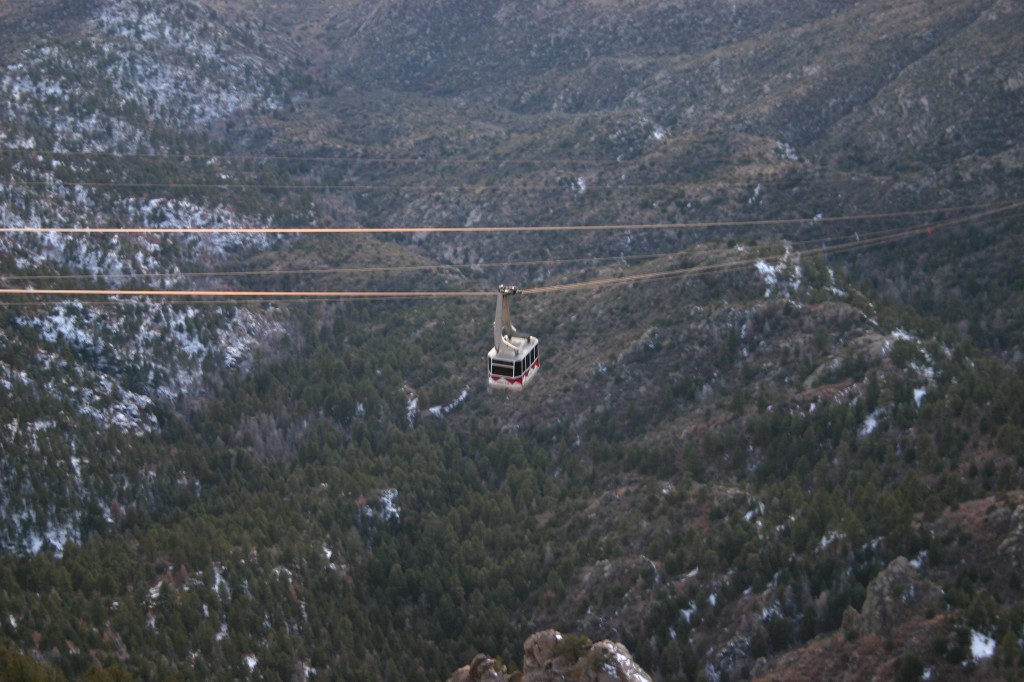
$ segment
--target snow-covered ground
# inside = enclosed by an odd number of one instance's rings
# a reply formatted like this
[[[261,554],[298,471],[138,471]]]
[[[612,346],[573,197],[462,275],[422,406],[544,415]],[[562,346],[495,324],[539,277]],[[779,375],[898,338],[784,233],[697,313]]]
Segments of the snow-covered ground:
[[[993,657],[995,653],[996,644],[994,638],[988,636],[973,630],[971,632],[971,655],[973,660],[977,661]]]
[[[255,347],[284,333],[282,325],[267,314],[226,307],[205,311],[193,306],[126,299],[115,306],[92,306],[75,301],[63,301],[18,318],[19,325],[38,330],[39,336],[54,352],[35,355],[35,363],[17,373],[0,367],[0,379],[5,373],[26,384],[33,385],[31,377],[50,377],[37,389],[64,396],[80,415],[92,416],[99,425],[137,433],[148,431],[157,426],[151,410],[154,400],[170,400],[190,391],[201,380],[203,361],[211,355],[229,367],[246,367]]]
[[[783,256],[773,265],[762,259],[756,260],[755,267],[767,286],[763,297],[769,298],[775,294],[787,298],[798,292],[802,283],[803,273],[799,260],[799,253],[794,253],[791,247],[787,242]]]
[[[440,417],[447,413],[448,413],[460,406],[468,398],[469,388],[467,385],[462,391],[453,401],[445,405],[431,406],[428,411],[431,415]]]
[[[176,173],[235,183],[231,164],[216,158],[190,159],[178,150],[203,131],[243,112],[269,113],[284,104],[274,69],[286,68],[287,57],[267,54],[260,36],[229,31],[201,4],[171,0],[102,0],[82,30],[88,40],[34,45],[0,68],[0,155],[10,162],[0,185],[0,224],[24,232],[0,234],[0,262],[11,288],[180,288],[189,285],[188,271],[221,270],[227,257],[274,247],[279,238],[272,235],[140,235],[84,234],[90,228],[122,225],[165,228],[272,227],[270,220],[202,197],[182,199],[159,184]],[[129,474],[110,474],[122,453],[112,446],[106,462],[76,451],[77,438],[65,424],[93,424],[92,435],[113,432],[141,434],[158,428],[157,405],[193,391],[209,367],[247,368],[257,346],[273,342],[283,331],[276,309],[175,303],[160,299],[110,297],[85,301],[52,299],[19,307],[12,319],[18,334],[0,334],[0,406],[25,405],[44,417],[18,410],[4,414],[0,447],[0,551],[37,552],[49,545],[58,550],[80,538],[83,519],[60,511],[95,504],[98,521],[112,522],[112,509],[126,501]],[[37,509],[22,502],[43,495],[53,503]],[[46,228],[72,228],[83,233],[58,233]],[[47,474],[30,476],[26,462]],[[133,163],[152,175],[135,176]],[[139,475],[144,488],[154,477]],[[74,280],[42,280],[55,275]]]
[[[0,221],[7,228],[82,228],[119,224],[166,228],[239,227],[269,227],[268,221],[220,206],[203,206],[190,201],[160,196],[161,188],[142,183],[138,199],[127,195],[117,184],[138,179],[117,177],[118,156],[161,155],[191,168],[187,157],[168,156],[166,137],[153,134],[162,128],[186,132],[199,130],[243,111],[273,111],[283,105],[275,74],[268,65],[280,62],[259,53],[260,37],[250,36],[251,50],[241,45],[242,37],[227,33],[201,6],[190,3],[109,0],[100,7],[89,26],[93,39],[73,44],[41,45],[25,51],[16,62],[0,69],[0,148],[35,152],[15,155],[10,179],[0,184]],[[175,268],[160,257],[165,240],[68,235],[44,232],[16,238],[5,236],[0,241],[20,268],[54,264],[97,275],[147,274],[167,269],[173,284]],[[273,242],[266,236],[221,235],[174,240],[175,258],[180,262],[204,253],[221,253],[242,248],[265,248]],[[77,176],[102,181],[79,183],[64,179]],[[232,60],[221,56],[230,43]]]
[[[152,131],[162,128],[190,131],[245,110],[274,110],[282,104],[258,39],[251,50],[240,46],[243,37],[224,30],[210,12],[193,3],[110,0],[100,4],[85,30],[93,37],[89,41],[34,46],[0,71],[0,147],[16,151],[10,176],[0,183],[0,224],[29,232],[0,235],[0,256],[14,286],[42,289],[55,283],[38,277],[55,273],[81,275],[69,288],[180,288],[187,278],[182,271],[197,266],[211,266],[239,251],[266,250],[279,242],[273,235],[127,235],[55,233],[47,227],[82,229],[118,224],[169,229],[271,226],[267,219],[240,214],[230,207],[162,195],[158,185],[137,196],[98,184],[65,179],[117,169],[116,155],[164,154]],[[21,310],[18,325],[37,331],[40,343],[19,366],[0,361],[0,390],[12,391],[19,387],[49,392],[67,400],[78,414],[93,416],[100,425],[132,432],[146,431],[156,426],[150,409],[154,400],[174,398],[198,384],[203,361],[210,357],[229,367],[245,367],[255,345],[282,332],[272,316],[225,307],[211,310],[125,298],[95,305],[67,300]],[[229,43],[234,59],[221,57]]]
[[[225,118],[240,110],[273,111],[282,105],[271,74],[261,55],[226,60],[222,56],[226,44],[240,40],[219,27],[211,16],[195,16],[200,6],[189,4],[187,17],[185,3],[108,0],[98,11],[91,23],[95,38],[70,45],[43,45],[23,53],[20,60],[8,66],[0,79],[0,118],[21,122],[27,119],[40,124],[54,140],[53,150],[136,153],[153,150],[147,124],[157,117],[161,124],[188,130]],[[35,148],[35,135],[13,133],[0,142],[10,148]]]
[[[378,517],[386,521],[399,521],[401,514],[401,507],[397,504],[398,494],[398,489],[391,488],[380,491],[376,504],[367,504],[361,508],[361,513],[370,518]]]

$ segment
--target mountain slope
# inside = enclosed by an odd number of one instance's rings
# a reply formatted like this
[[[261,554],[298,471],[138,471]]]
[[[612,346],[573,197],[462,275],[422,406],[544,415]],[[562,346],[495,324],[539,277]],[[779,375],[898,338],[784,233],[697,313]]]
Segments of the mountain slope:
[[[0,214],[4,288],[152,289],[153,296],[4,294],[0,331],[0,575],[3,643],[73,678],[128,673],[142,679],[443,679],[479,651],[516,661],[527,634],[546,628],[623,641],[656,680],[824,677],[958,678],[1019,674],[1022,450],[1021,116],[1020,7],[1006,0],[509,3],[206,1],[58,3],[1,3]],[[541,337],[541,376],[524,394],[487,393],[483,376],[497,282],[526,288],[512,303],[516,326]],[[458,293],[420,300],[168,299],[172,290]],[[274,227],[543,227],[547,230],[278,236]],[[167,233],[84,234],[99,226],[169,229]],[[214,227],[266,227],[267,234],[201,233]]]

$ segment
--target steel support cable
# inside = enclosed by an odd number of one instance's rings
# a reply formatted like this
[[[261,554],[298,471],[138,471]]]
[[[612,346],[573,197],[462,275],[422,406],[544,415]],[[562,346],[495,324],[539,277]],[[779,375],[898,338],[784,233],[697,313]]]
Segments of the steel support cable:
[[[688,277],[711,272],[745,268],[764,260],[764,256],[755,257],[722,263],[694,266],[686,268],[580,282],[525,289],[520,292],[525,295],[558,292],[617,285],[675,277]],[[846,243],[833,246],[821,246],[790,252],[801,257],[851,251],[903,240],[918,235],[929,234],[939,229],[943,229],[986,217],[995,211],[989,211],[936,224],[897,229],[877,236],[852,240]]]
[[[763,255],[755,258],[740,259],[728,262],[693,266],[686,268],[610,278],[527,289],[520,291],[524,295],[560,292],[629,284],[671,278],[685,278],[717,272],[724,272],[746,268],[764,260]],[[791,251],[790,253],[800,256],[813,255],[817,253],[847,250],[852,245],[845,245],[845,247],[818,247],[801,251]],[[904,236],[888,236],[877,239],[854,242],[855,248],[863,248],[904,238]]]
[[[574,232],[588,231],[696,229],[769,226],[799,224],[823,225],[832,223],[889,219],[985,208],[990,210],[972,215],[984,215],[1024,207],[1024,201],[993,205],[989,204],[951,208],[922,209],[918,210],[854,215],[730,221],[704,221],[685,223],[649,223],[582,225],[490,226],[455,227],[451,226],[416,227],[294,227],[290,228],[256,227],[119,227],[101,226],[81,228],[71,227],[1,227],[0,234],[23,233],[62,233],[83,236],[93,234],[257,234],[265,235],[308,234],[397,234],[462,233]]]
[[[485,268],[504,268],[585,263],[613,262],[675,258],[690,254],[689,250],[667,252],[657,252],[645,254],[591,257],[571,259],[546,259],[458,264],[445,263],[399,266],[362,266],[327,268],[306,268],[247,270],[160,272],[137,273],[23,274],[12,273],[0,276],[6,280],[29,281],[49,281],[91,279],[154,279],[236,277],[273,277],[299,275],[336,275],[447,270],[461,271]],[[788,242],[793,245],[827,242],[853,238],[848,236],[837,237],[813,238]],[[901,227],[866,231],[856,239],[864,239],[905,229]],[[704,252],[710,254],[732,252],[731,247]]]
[[[114,279],[206,278],[225,277],[272,277],[276,276],[348,274],[370,274],[382,272],[409,272],[429,270],[445,270],[450,269],[459,270],[478,266],[439,264],[431,265],[399,266],[362,266],[356,267],[288,269],[276,270],[270,269],[254,270],[211,271],[193,272],[187,271],[172,273],[117,273],[95,274],[88,273],[78,274],[42,274],[28,275],[14,274],[0,275],[0,278],[31,281],[48,280],[101,279],[109,280]]]
[[[460,271],[487,268],[506,268],[587,263],[617,262],[669,258],[676,258],[689,254],[688,249],[669,252],[656,252],[641,254],[555,259],[542,259],[515,261],[501,261],[459,264],[453,263],[442,263],[400,266],[376,266],[370,265],[345,267],[207,271],[194,271],[126,273],[32,274],[9,273],[0,277],[10,280],[29,281],[91,279],[134,279],[240,277],[269,277],[291,275],[327,275],[364,274],[442,270],[453,270]],[[709,253],[726,253],[732,251],[729,247],[704,252]],[[820,242],[821,238],[791,242],[795,244]],[[865,232],[867,236],[878,232]],[[830,236],[827,241],[838,239]]]
[[[574,259],[547,259],[524,261],[491,262],[464,264],[432,264],[401,266],[360,266],[348,267],[245,270],[159,273],[51,274],[14,274],[0,275],[0,278],[23,281],[93,279],[140,279],[238,277],[267,277],[301,275],[357,275],[364,274],[454,270],[460,272],[472,269],[566,264],[590,262],[650,259],[674,255],[680,255],[685,252],[676,252],[671,254],[657,253],[644,255],[593,257]]]
[[[137,290],[115,289],[53,289],[7,288],[0,290],[0,294],[34,296],[123,296],[165,298],[190,298],[219,297],[224,299],[249,298],[367,299],[492,297],[494,293],[490,291],[377,292],[355,291],[281,291],[223,290]],[[624,284],[665,278],[689,276],[722,270],[738,269],[761,261],[763,256],[726,263],[692,266],[687,268],[528,289],[523,290],[522,294],[537,294]],[[872,239],[865,239],[836,247],[819,247],[793,253],[810,255],[825,252],[836,252],[853,248],[862,248],[900,239],[926,231],[927,227],[908,228],[904,232]]]
[[[555,169],[561,177],[552,177],[548,183],[531,183],[515,184],[518,176],[500,176],[505,182],[453,182],[449,183],[403,182],[344,181],[332,182],[248,182],[238,178],[208,182],[188,181],[75,180],[55,177],[35,180],[10,177],[6,182],[11,186],[28,187],[52,187],[55,183],[99,189],[163,189],[258,190],[354,191],[359,192],[386,190],[394,191],[407,190],[432,191],[473,191],[507,189],[534,192],[569,192],[576,193],[581,191],[565,177],[570,171]],[[651,182],[647,181],[629,182],[619,180],[609,184],[600,184],[590,180],[586,185],[586,192],[605,192],[648,188],[657,189],[686,186],[678,181]],[[235,172],[240,175],[248,171]]]
[[[302,183],[274,183],[218,182],[203,183],[197,182],[156,182],[92,181],[56,180],[70,186],[78,186],[96,189],[184,189],[253,190],[362,191],[381,190],[420,190],[449,192],[463,190],[478,190],[508,188],[508,184],[457,183],[447,184],[401,183],[369,183],[365,184],[347,183],[322,184]],[[661,187],[679,184],[666,182],[607,185],[589,185],[587,191],[632,190],[643,187]],[[552,186],[527,185],[514,187],[518,191],[545,192],[566,191],[570,186]],[[11,179],[9,185],[25,187],[51,187],[55,180],[23,180]]]
[[[230,190],[323,191],[352,191],[356,192],[413,190],[446,192],[461,191],[505,190],[536,192],[581,192],[565,176],[574,173],[556,168],[560,176],[551,178],[547,183],[516,183],[518,176],[498,176],[503,182],[452,182],[448,183],[402,182],[345,181],[327,182],[248,182],[241,178],[206,182],[194,181],[164,181],[78,180],[61,178],[25,179],[10,177],[6,181],[7,185],[27,188],[50,187],[58,183],[68,186],[79,186],[94,189],[187,189]],[[599,184],[591,179],[586,185],[585,192],[607,192],[644,189],[660,189],[686,186],[686,183],[668,180],[660,182],[641,181],[629,182],[620,180],[607,184]],[[235,172],[243,174],[249,171]]]
[[[645,254],[585,257],[572,259],[543,259],[516,261],[469,263],[463,264],[445,263],[399,266],[362,266],[344,267],[210,271],[151,272],[143,273],[19,274],[0,274],[0,278],[22,281],[92,279],[137,279],[235,277],[266,277],[292,275],[370,274],[384,272],[405,272],[439,270],[453,270],[460,271],[487,268],[505,268],[550,265],[564,265],[576,263],[598,263],[604,261],[654,260],[660,258],[685,255],[686,251],[676,251]]]
[[[263,298],[289,298],[304,297],[312,299],[356,299],[375,298],[382,299],[490,297],[494,296],[494,292],[472,291],[386,291],[378,292],[356,291],[296,291],[274,290],[263,291],[255,290],[155,290],[137,289],[133,290],[121,289],[53,289],[7,288],[0,290],[0,294],[24,295],[77,296],[121,296],[161,298],[166,297],[180,298],[185,297],[218,297],[229,299],[244,297]]]
[[[446,297],[433,295],[425,296],[378,296],[370,292],[354,297],[333,297],[311,296],[306,292],[295,292],[294,296],[283,298],[251,296],[250,292],[244,292],[247,296],[240,296],[219,298],[214,295],[220,292],[210,292],[212,296],[199,298],[179,297],[144,296],[129,298],[119,298],[116,291],[106,299],[89,301],[87,305],[91,307],[99,306],[118,307],[133,303],[138,304],[176,306],[236,306],[246,304],[271,306],[276,304],[357,302],[392,301],[403,299],[444,298],[493,298],[494,291],[455,295]],[[27,307],[46,308],[54,306],[55,301],[37,300],[5,301],[0,299],[0,307],[21,309]],[[77,300],[66,297],[58,303],[66,303]],[[145,291],[146,294],[159,294],[161,291]],[[28,293],[46,293],[46,291],[33,290]],[[149,298],[163,299],[157,303]],[[0,296],[5,292],[1,289]]]
[[[497,158],[473,158],[466,156],[454,156],[446,158],[432,158],[421,156],[407,156],[305,155],[216,153],[210,150],[201,150],[195,153],[162,154],[156,153],[132,153],[93,151],[62,151],[12,148],[3,150],[12,154],[20,152],[25,156],[67,157],[74,158],[99,158],[198,161],[230,160],[235,161],[337,162],[350,163],[400,163],[435,164],[456,163],[461,165],[488,163],[499,165],[526,163],[532,164],[577,163],[620,164],[624,162],[615,157],[562,157],[540,158],[521,157]]]
[[[226,299],[248,298],[368,299],[489,297],[494,295],[491,291],[427,292],[305,291],[192,290],[62,289],[0,288],[0,294],[19,295],[82,296],[137,296],[185,298],[220,297]],[[754,264],[764,258],[759,257],[718,264],[712,264],[687,268],[528,289],[522,290],[523,294],[538,294],[617,285],[675,277],[687,277],[714,271],[736,269]],[[898,229],[878,237],[855,239],[847,243],[834,246],[823,246],[792,252],[804,256],[826,253],[836,253],[883,244],[992,216],[1005,210],[998,208],[983,212],[930,225]]]

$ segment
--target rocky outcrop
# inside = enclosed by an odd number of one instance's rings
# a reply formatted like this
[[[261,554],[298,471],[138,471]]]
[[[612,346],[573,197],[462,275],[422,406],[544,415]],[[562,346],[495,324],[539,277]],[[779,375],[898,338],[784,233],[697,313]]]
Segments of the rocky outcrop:
[[[502,664],[482,654],[478,654],[471,664],[458,670],[449,678],[448,682],[557,682],[563,680],[577,680],[581,682],[651,682],[652,678],[637,665],[623,644],[606,640],[591,644],[586,637],[563,634],[553,630],[546,630],[531,635],[524,644],[523,668],[521,672],[509,673]]]
[[[894,560],[870,582],[859,616],[855,619],[844,616],[844,626],[849,621],[855,621],[857,629],[865,633],[886,634],[912,614],[918,614],[929,609],[939,609],[942,601],[941,588],[921,576],[918,568],[901,555]]]
[[[508,674],[503,665],[482,653],[476,655],[470,665],[459,669],[450,677],[448,682],[506,682],[514,677],[516,680],[521,679],[521,673],[516,673],[516,677]]]
[[[1002,541],[998,547],[998,553],[1003,556],[1007,557],[1010,561],[1014,568],[1019,569],[1024,565],[1024,506],[1019,506],[1014,511],[1011,518],[1012,529]]]

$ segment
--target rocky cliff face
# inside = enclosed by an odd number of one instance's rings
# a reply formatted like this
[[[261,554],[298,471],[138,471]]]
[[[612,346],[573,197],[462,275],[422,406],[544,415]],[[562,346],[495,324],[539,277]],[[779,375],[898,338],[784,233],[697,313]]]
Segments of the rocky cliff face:
[[[1018,507],[1010,516],[1012,527],[1010,531],[1001,542],[998,549],[999,554],[1007,557],[1015,569],[1020,569],[1024,563],[1024,507]]]
[[[851,619],[844,618],[844,626],[849,619],[863,632],[886,635],[901,623],[916,615],[923,615],[929,608],[933,611],[940,608],[942,600],[941,589],[932,582],[921,577],[917,566],[901,556],[892,561],[887,568],[877,575],[868,585],[866,597],[858,617]]]
[[[458,670],[449,678],[449,682],[552,682],[569,679],[585,682],[649,682],[653,679],[636,664],[627,648],[620,643],[605,640],[591,644],[587,638],[563,634],[554,630],[547,630],[531,635],[524,644],[523,671],[509,673],[503,664],[483,654],[478,654],[471,664]]]

